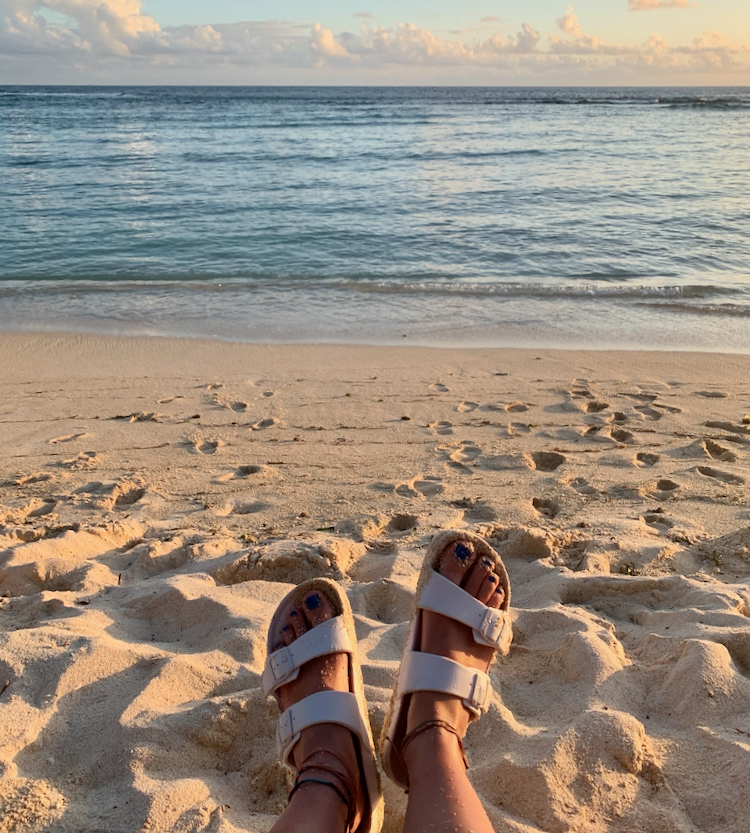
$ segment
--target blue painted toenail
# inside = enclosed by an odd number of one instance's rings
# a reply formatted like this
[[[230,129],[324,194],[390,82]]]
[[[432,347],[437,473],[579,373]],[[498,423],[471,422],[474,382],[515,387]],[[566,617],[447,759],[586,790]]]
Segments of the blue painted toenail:
[[[290,614],[291,617],[295,618],[299,615],[298,614],[296,610],[292,610]]]
[[[493,574],[494,575],[490,575],[488,578],[489,581],[494,584],[498,583],[499,579]]]
[[[287,633],[291,631],[291,629],[289,625],[287,625],[282,628],[282,632]]]
[[[463,544],[459,544],[456,548],[455,555],[460,561],[464,561],[470,557],[472,553],[468,547]]]
[[[305,599],[305,604],[308,610],[314,610],[320,607],[322,602],[318,594],[312,594]]]
[[[276,651],[281,650],[285,647],[285,643],[281,642],[280,642],[275,645],[273,650]]]
[[[491,569],[493,565],[491,560],[488,558],[484,558],[482,562],[482,566],[486,569]]]

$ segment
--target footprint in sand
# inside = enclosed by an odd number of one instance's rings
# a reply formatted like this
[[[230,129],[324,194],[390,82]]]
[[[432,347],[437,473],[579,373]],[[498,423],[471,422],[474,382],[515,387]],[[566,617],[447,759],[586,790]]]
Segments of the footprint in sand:
[[[646,419],[652,421],[657,421],[661,419],[663,415],[657,411],[653,408],[647,405],[634,405],[634,410],[638,411]]]
[[[129,507],[141,500],[146,493],[147,489],[130,484],[125,483],[116,487],[113,494],[115,495],[114,508],[122,508]]]
[[[703,444],[706,451],[712,458],[725,462],[736,462],[737,458],[736,454],[712,440],[707,438]]]
[[[720,391],[707,391],[696,391],[695,395],[706,398],[711,398],[720,399],[727,398],[728,394],[724,392]]]
[[[101,461],[96,451],[86,451],[81,453],[76,457],[68,460],[60,461],[59,466],[72,470],[84,470],[93,468]]]
[[[575,478],[563,481],[578,493],[584,495],[592,495],[597,494],[598,490],[589,483],[589,481],[582,477]]]
[[[556,452],[533,452],[531,456],[534,468],[540,471],[551,472],[556,470],[567,461],[563,455]]]
[[[244,480],[252,477],[264,471],[265,467],[260,465],[245,465],[237,467],[233,472],[228,472],[224,474],[220,475],[215,478],[215,482],[223,483],[234,480]]]
[[[479,407],[479,403],[468,401],[462,401],[456,406],[456,410],[462,413],[466,413],[474,411],[475,409]]]
[[[522,413],[528,411],[530,406],[522,402],[518,401],[504,406],[503,407],[505,411],[511,413]]]
[[[53,444],[66,443],[70,442],[87,437],[89,435],[85,432],[73,434],[60,436],[49,440],[49,444]]]
[[[257,430],[263,430],[274,426],[279,424],[279,420],[274,417],[264,419],[257,422],[250,426],[250,430],[256,431]]]
[[[463,510],[463,518],[468,521],[475,523],[480,522],[495,521],[498,517],[496,512],[489,504],[484,501],[466,498],[459,500],[451,501],[451,505],[455,507]]]
[[[21,486],[50,481],[53,477],[51,474],[43,472],[20,476],[11,482],[13,486]]]
[[[168,404],[174,401],[184,399],[184,396],[180,395],[176,395],[178,396],[173,396],[167,397],[157,400],[157,404],[163,405],[164,404]]]
[[[440,392],[449,392],[449,388],[440,382],[436,382],[429,385],[429,389],[433,391]]]
[[[635,442],[633,434],[622,428],[615,428],[610,431],[610,437],[616,442],[622,444],[632,444]]]
[[[724,483],[734,485],[741,485],[745,483],[744,478],[706,466],[698,466],[696,470],[699,473],[704,476],[712,478]]]
[[[746,425],[734,425],[733,423],[710,420],[703,424],[707,427],[725,431],[729,433],[740,435],[750,435],[750,427]],[[734,441],[732,438],[724,438],[726,439]]]
[[[231,511],[232,514],[241,515],[256,514],[264,511],[271,507],[269,504],[258,501],[253,502],[237,502],[233,504]]]
[[[680,489],[680,485],[671,479],[664,478],[657,481],[654,485],[652,491],[668,495],[677,491]]]
[[[473,462],[481,453],[481,449],[477,446],[471,443],[463,443],[452,449],[450,447],[438,449],[445,452],[448,461],[447,465],[457,471],[464,474],[473,474],[472,470],[467,464]]]
[[[420,475],[413,479],[397,485],[395,489],[396,493],[403,497],[433,497],[444,492],[446,488],[439,479],[430,477],[422,479]]]
[[[666,533],[674,527],[674,522],[667,517],[661,510],[644,514],[642,518],[645,523],[656,531],[662,534]]]
[[[431,423],[427,426],[438,435],[449,435],[453,434],[453,428],[452,423],[445,421]]]
[[[235,402],[228,403],[227,407],[237,413],[243,413],[249,408],[249,403],[242,401],[233,401]]]
[[[635,465],[641,467],[652,467],[660,460],[660,456],[656,454],[647,452],[641,452],[636,455],[636,460]]]
[[[595,400],[588,403],[586,407],[587,413],[598,413],[603,411],[609,408],[609,404],[599,400]]]
[[[553,520],[560,512],[560,505],[556,502],[554,500],[542,498],[533,498],[532,504],[535,510],[542,516]]]
[[[191,453],[205,455],[215,454],[225,443],[221,440],[204,440],[201,438],[194,438],[185,441],[181,444]]]
[[[623,412],[619,411],[615,411],[612,415],[612,419],[614,423],[622,424],[626,423],[628,419],[627,415]]]
[[[416,528],[419,523],[419,516],[411,514],[403,513],[392,517],[385,528],[391,532],[406,532]]]

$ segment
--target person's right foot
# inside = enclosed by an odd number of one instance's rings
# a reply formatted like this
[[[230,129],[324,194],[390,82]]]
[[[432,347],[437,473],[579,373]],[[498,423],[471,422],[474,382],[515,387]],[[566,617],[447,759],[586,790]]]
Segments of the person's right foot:
[[[475,642],[471,628],[462,623],[432,611],[421,610],[420,644],[415,650],[444,656],[467,667],[487,672],[495,649]],[[490,608],[500,609],[505,596],[499,576],[495,571],[493,561],[484,555],[478,555],[472,542],[460,540],[449,543],[443,552],[438,572]],[[463,737],[469,722],[470,714],[459,698],[450,695],[421,691],[411,695],[407,719],[406,736],[423,723],[433,720],[444,721],[456,729],[458,737]]]

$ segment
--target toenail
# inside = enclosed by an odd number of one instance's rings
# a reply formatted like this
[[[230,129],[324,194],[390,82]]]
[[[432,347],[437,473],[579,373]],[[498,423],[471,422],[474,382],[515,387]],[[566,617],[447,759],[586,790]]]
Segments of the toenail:
[[[283,649],[285,647],[285,643],[281,642],[279,642],[274,646],[273,650],[276,651]]]
[[[291,631],[291,629],[289,625],[287,625],[282,628],[282,632],[287,633]]]
[[[295,618],[299,615],[298,614],[296,610],[292,610],[290,614],[291,617]]]
[[[461,561],[465,561],[471,556],[472,552],[468,547],[463,544],[459,544],[455,550],[455,556]]]
[[[482,566],[486,569],[491,569],[493,565],[491,560],[490,559],[485,557],[482,562]]]
[[[498,577],[493,574],[489,576],[488,575],[488,579],[491,583],[495,584],[499,581]]]
[[[322,603],[320,596],[317,594],[312,594],[305,599],[305,604],[308,610],[314,610],[320,607]]]

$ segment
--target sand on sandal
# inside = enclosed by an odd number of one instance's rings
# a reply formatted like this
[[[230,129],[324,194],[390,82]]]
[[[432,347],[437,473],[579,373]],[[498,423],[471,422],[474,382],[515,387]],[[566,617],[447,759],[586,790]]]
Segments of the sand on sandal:
[[[495,690],[489,712],[467,734],[472,778],[498,831],[569,833],[747,833],[750,814],[750,355],[240,345],[199,341],[7,334],[0,336],[0,388],[0,833],[267,831],[283,807],[292,779],[274,757],[275,704],[259,693],[268,621],[290,585],[312,576],[329,576],[343,583],[355,613],[371,720],[378,736],[396,673],[416,580],[426,545],[436,529],[468,529],[485,535],[504,558],[513,586],[515,644],[492,669]],[[400,831],[406,798],[386,781],[386,831]]]

